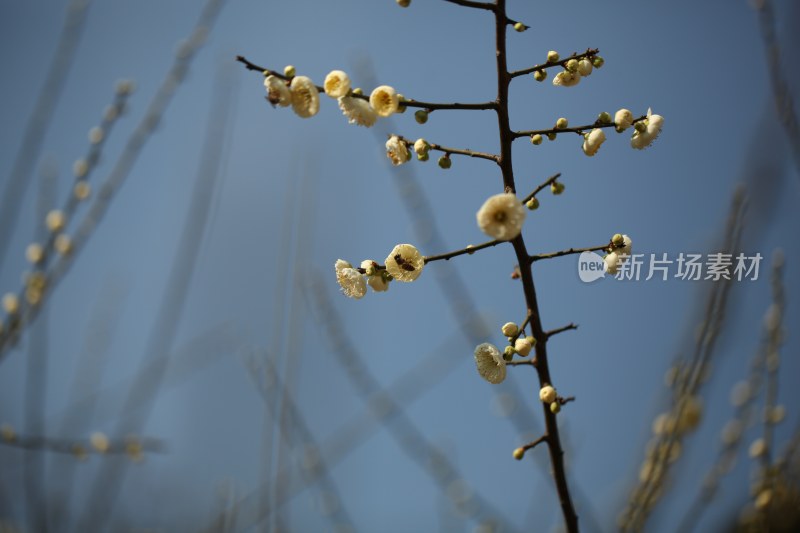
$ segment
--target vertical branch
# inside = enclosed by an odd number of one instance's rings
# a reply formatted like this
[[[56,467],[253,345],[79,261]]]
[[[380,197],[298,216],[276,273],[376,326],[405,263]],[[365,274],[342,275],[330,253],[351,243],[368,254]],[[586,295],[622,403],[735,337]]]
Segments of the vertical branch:
[[[511,78],[507,68],[506,49],[506,32],[508,21],[505,11],[505,0],[497,0],[495,8],[496,55],[498,89],[497,104],[498,125],[500,140],[500,165],[506,192],[516,192],[512,164],[512,143],[514,138],[509,121],[508,89]],[[547,355],[547,336],[543,331],[532,272],[532,267],[522,234],[511,241],[521,270],[521,279],[533,336],[536,340],[535,349],[538,375],[541,386],[554,383],[550,376]],[[556,417],[544,402],[542,406],[545,422],[548,448],[558,496],[567,529],[570,533],[578,532],[578,518],[570,495],[563,458],[563,452]]]

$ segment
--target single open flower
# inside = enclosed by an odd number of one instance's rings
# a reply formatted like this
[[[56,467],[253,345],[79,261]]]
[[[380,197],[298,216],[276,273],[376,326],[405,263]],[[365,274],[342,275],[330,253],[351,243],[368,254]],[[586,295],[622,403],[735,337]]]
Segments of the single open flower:
[[[560,86],[569,87],[577,85],[580,81],[581,75],[578,71],[574,72],[570,72],[566,70],[560,72],[554,77],[552,82],[554,86]]]
[[[366,282],[364,278],[349,262],[340,259],[335,262],[335,268],[337,280],[341,287],[342,291],[346,296],[357,299],[363,298],[366,292]]]
[[[394,248],[385,261],[386,271],[395,279],[402,282],[410,282],[416,280],[421,273],[425,265],[424,258],[420,253],[417,248],[410,244],[398,244]]]
[[[371,106],[379,116],[388,117],[397,111],[399,106],[399,98],[395,89],[389,86],[383,85],[373,90],[370,96],[369,102]]]
[[[514,194],[510,193],[501,193],[488,198],[479,210],[476,215],[478,225],[483,232],[496,239],[503,240],[510,240],[519,235],[526,216],[526,210]]]
[[[308,118],[317,114],[319,110],[319,94],[317,89],[310,78],[303,76],[295,76],[292,80],[290,85],[292,106],[295,113],[302,118]]]
[[[386,143],[387,156],[391,161],[394,166],[398,166],[406,162],[410,159],[410,153],[407,144],[396,135],[392,135]]]
[[[333,98],[338,98],[347,95],[350,89],[351,83],[347,74],[340,70],[332,70],[326,77],[323,85],[326,94]]]
[[[659,115],[653,115],[649,108],[646,120],[645,118],[646,129],[643,132],[635,131],[631,139],[631,146],[636,149],[643,149],[648,147],[660,134],[663,124],[663,117]]]
[[[264,85],[267,91],[267,99],[273,106],[277,105],[281,107],[286,107],[292,104],[292,99],[291,93],[285,81],[273,75],[268,75],[264,81]]]
[[[477,346],[474,352],[474,356],[478,372],[485,380],[493,384],[501,383],[506,378],[506,365],[501,353],[495,346],[489,343],[484,343]]]
[[[369,104],[369,103],[362,99],[349,96],[343,96],[338,99],[339,106],[345,116],[347,117],[350,124],[355,124],[360,126],[369,127],[373,126],[377,120],[378,116]]]
[[[603,130],[599,128],[595,128],[589,133],[585,137],[582,148],[585,154],[590,157],[595,155],[606,138]]]

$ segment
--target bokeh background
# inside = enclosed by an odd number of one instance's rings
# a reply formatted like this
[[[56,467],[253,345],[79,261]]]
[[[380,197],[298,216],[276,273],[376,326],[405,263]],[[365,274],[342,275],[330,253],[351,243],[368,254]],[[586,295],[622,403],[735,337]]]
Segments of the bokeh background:
[[[497,151],[496,122],[492,112],[437,111],[421,126],[410,112],[382,121],[372,130],[348,125],[334,101],[323,96],[319,115],[307,120],[265,102],[261,76],[234,62],[237,53],[274,70],[290,64],[319,83],[331,69],[344,69],[365,91],[386,83],[410,98],[438,102],[491,101],[496,93],[492,15],[433,0],[415,0],[407,10],[388,0],[223,1],[204,42],[108,210],[33,324],[0,360],[0,420],[22,434],[84,441],[95,430],[119,439],[130,433],[161,439],[165,448],[135,464],[124,457],[91,456],[82,462],[68,454],[0,446],[0,521],[21,531],[120,530],[196,531],[215,526],[232,530],[330,531],[347,523],[355,531],[466,531],[494,522],[506,530],[548,531],[562,523],[543,447],[521,462],[512,460],[511,450],[542,433],[535,372],[515,367],[502,385],[488,385],[476,373],[471,351],[478,342],[503,343],[500,324],[524,319],[525,308],[510,246],[427,266],[420,280],[354,301],[341,296],[332,271],[335,259],[382,261],[396,243],[411,242],[430,255],[485,241],[474,215],[485,198],[503,190],[498,168],[486,161],[454,157],[451,170],[415,161],[394,169],[383,154],[386,132],[488,152]],[[631,150],[628,135],[612,133],[596,157],[584,157],[577,135],[534,146],[521,138],[513,151],[518,190],[524,194],[556,172],[563,173],[564,195],[542,194],[523,231],[534,253],[602,244],[616,231],[631,235],[636,253],[709,252],[719,245],[734,191],[742,184],[749,198],[742,250],[764,255],[758,280],[735,283],[703,396],[703,423],[687,439],[647,531],[675,531],[718,453],[721,429],[733,414],[728,392],[747,375],[762,338],[762,319],[772,300],[769,279],[773,249],[784,249],[787,304],[779,389],[788,416],[776,429],[778,451],[798,427],[798,210],[800,176],[792,148],[779,122],[760,13],[747,1],[563,3],[508,0],[509,15],[531,26],[527,33],[508,32],[509,65],[512,70],[543,62],[548,50],[570,53],[598,47],[607,64],[573,89],[519,77],[511,86],[513,129],[549,128],[561,115],[577,126],[624,106],[641,115],[649,108],[665,117],[664,132],[650,149]],[[0,270],[0,292],[17,292],[26,268],[25,247],[41,235],[41,204],[61,205],[71,191],[73,162],[88,150],[87,132],[98,123],[119,79],[136,80],[127,109],[110,134],[91,179],[96,191],[110,173],[204,7],[201,1],[3,0],[0,6],[0,182],[7,188],[19,152],[29,150],[24,133],[46,87],[54,108],[26,176]],[[612,531],[638,475],[653,419],[670,405],[664,378],[675,358],[691,349],[709,285],[686,280],[581,283],[575,255],[537,263],[534,271],[545,329],[576,323],[581,326],[550,341],[551,369],[560,394],[577,396],[561,413],[570,481],[586,531]],[[713,531],[748,504],[752,461],[743,454],[694,530]],[[794,1],[772,1],[781,76],[795,102],[800,80],[791,68],[800,14]],[[73,59],[61,78],[46,80],[70,11],[83,13]],[[762,430],[755,426],[743,437],[744,449]]]

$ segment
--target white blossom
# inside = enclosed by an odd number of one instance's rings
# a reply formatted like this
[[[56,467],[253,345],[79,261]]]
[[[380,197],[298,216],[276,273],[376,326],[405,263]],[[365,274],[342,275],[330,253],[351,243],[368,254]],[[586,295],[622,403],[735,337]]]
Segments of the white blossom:
[[[338,99],[339,106],[345,116],[347,117],[350,124],[355,124],[360,126],[369,127],[373,126],[377,120],[378,116],[366,100],[349,96],[343,96]]]
[[[593,68],[592,62],[586,58],[582,58],[578,63],[577,71],[580,75],[585,77],[591,75]]]
[[[395,279],[402,282],[410,282],[416,280],[421,273],[425,265],[424,258],[420,253],[417,248],[410,244],[398,244],[393,249],[385,261],[386,271]]]
[[[362,298],[366,292],[366,282],[363,276],[348,262],[338,258],[335,264],[335,268],[337,280],[341,287],[342,291],[346,296],[357,299]]]
[[[530,340],[526,338],[519,338],[515,341],[514,348],[517,353],[523,357],[525,357],[529,355],[532,349],[532,344]]]
[[[647,116],[645,120],[646,128],[644,132],[635,131],[631,139],[631,146],[636,149],[643,149],[648,147],[660,134],[663,124],[663,117],[659,115],[653,115],[649,108]]]
[[[560,72],[554,77],[552,82],[554,86],[560,86],[569,87],[577,85],[580,81],[582,75],[578,72],[570,72],[565,70]]]
[[[326,94],[333,98],[339,98],[347,95],[350,89],[351,83],[347,74],[340,70],[332,70],[326,77],[323,85]]]
[[[423,138],[415,140],[414,146],[414,150],[417,155],[426,155],[429,151],[431,147],[429,143]]]
[[[602,144],[606,139],[605,135],[602,129],[598,128],[595,128],[588,134],[585,137],[582,148],[584,153],[588,156],[594,156],[597,152]]]
[[[615,125],[618,132],[622,132],[631,126],[633,121],[633,115],[631,111],[623,108],[619,110],[615,113],[614,120]]]
[[[605,272],[609,274],[614,275],[618,272],[618,268],[621,262],[620,256],[616,251],[612,251],[604,257],[604,266]]]
[[[377,263],[372,260],[363,260],[360,267],[365,270],[365,274],[367,278],[367,284],[376,292],[384,292],[388,290],[389,286],[389,277],[387,274],[385,269],[379,269]]]
[[[626,256],[630,256],[632,252],[632,239],[627,235],[623,233],[623,246],[616,251]]]
[[[393,166],[398,166],[410,160],[410,155],[407,144],[396,135],[392,135],[386,143],[386,150],[387,156],[391,161]]]
[[[498,384],[505,380],[506,374],[506,365],[499,350],[493,345],[489,343],[484,343],[477,346],[474,352],[474,356],[478,372],[485,380],[493,384]]]
[[[373,90],[370,96],[369,102],[371,106],[380,117],[387,117],[396,112],[399,106],[399,98],[395,89],[389,86],[383,85]]]
[[[513,193],[500,193],[487,199],[479,210],[476,215],[478,225],[483,232],[496,239],[503,240],[510,240],[519,235],[526,216],[526,211],[524,207]]]
[[[269,75],[264,80],[264,85],[267,91],[269,101],[273,106],[277,105],[281,107],[286,107],[292,104],[292,98],[290,90],[285,81],[273,75]]]
[[[303,76],[295,76],[292,80],[290,85],[292,106],[295,113],[302,118],[308,118],[317,114],[319,110],[319,95],[318,90],[310,78]]]

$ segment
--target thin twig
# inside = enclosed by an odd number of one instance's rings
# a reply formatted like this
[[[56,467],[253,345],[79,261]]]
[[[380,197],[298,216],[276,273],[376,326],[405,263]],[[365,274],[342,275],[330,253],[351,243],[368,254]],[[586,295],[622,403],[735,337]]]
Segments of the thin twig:
[[[572,59],[579,60],[585,58],[592,58],[600,51],[597,49],[588,49],[582,53],[575,53],[570,56],[555,62],[549,62],[533,66],[528,68],[510,72],[509,75],[512,78],[525,75],[537,71],[541,71],[558,66],[565,67],[566,63]]]
[[[518,131],[512,132],[513,138],[516,139],[523,137],[530,137],[537,134],[544,135],[550,134],[573,133],[580,135],[582,135],[588,130],[599,128],[614,128],[616,124],[601,122],[598,118],[594,123],[576,127],[558,128],[555,127],[547,129]],[[633,120],[633,124],[641,121],[647,119],[647,115],[643,115]]]
[[[533,198],[540,192],[544,189],[549,186],[553,183],[560,177],[561,177],[561,173],[557,173],[552,175],[529,194],[522,200],[522,203],[525,204]]]
[[[578,254],[586,252],[599,251],[608,249],[611,244],[607,243],[608,244],[585,248],[571,248],[554,252],[534,255],[529,257],[529,262],[533,263],[540,260],[548,259],[565,256],[567,255]]]
[[[470,245],[462,249],[450,252],[432,256],[426,256],[424,259],[425,264],[436,261],[443,260],[448,260],[454,257],[466,254],[471,254],[477,251],[491,247],[493,247],[507,241],[497,240],[493,240],[474,246]]]
[[[578,325],[573,323],[568,324],[568,325],[545,332],[545,335],[549,338],[557,334],[570,330],[574,330],[578,329]]]

